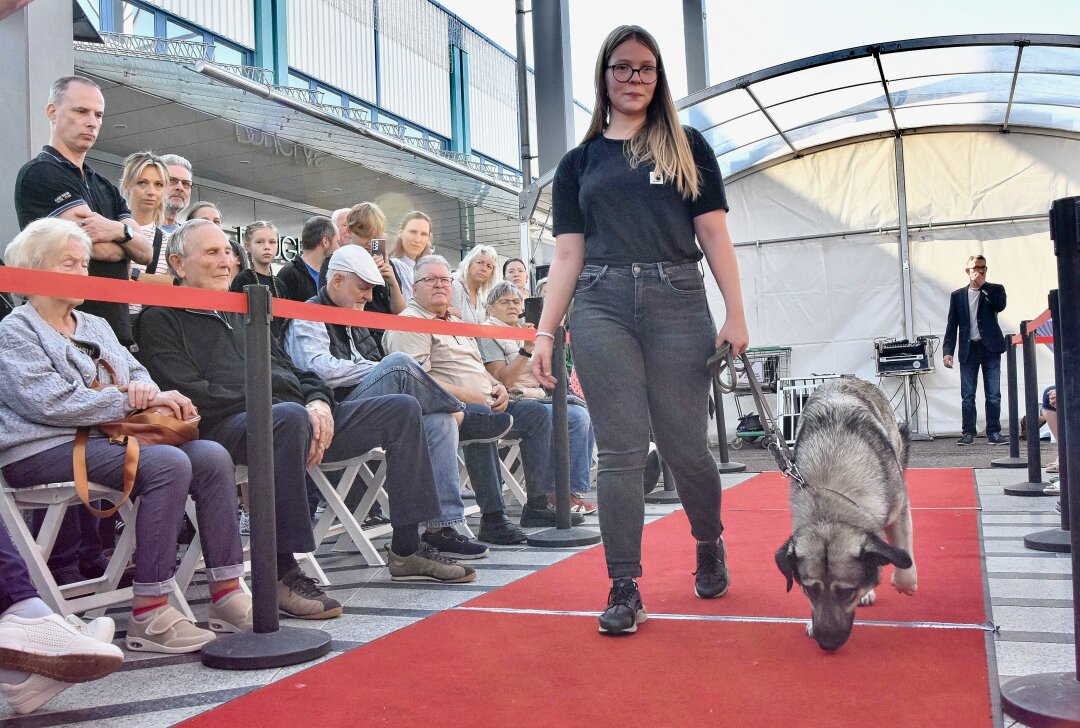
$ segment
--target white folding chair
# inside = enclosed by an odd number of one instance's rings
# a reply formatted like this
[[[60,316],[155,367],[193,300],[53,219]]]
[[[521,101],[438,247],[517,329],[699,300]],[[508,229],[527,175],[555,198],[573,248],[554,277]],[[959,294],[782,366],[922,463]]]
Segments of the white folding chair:
[[[92,611],[99,612],[108,607],[130,602],[133,596],[132,587],[119,588],[119,583],[135,549],[137,500],[125,502],[118,512],[125,526],[117,541],[105,573],[102,577],[62,586],[58,585],[47,564],[68,507],[83,508],[72,481],[16,489],[9,486],[0,474],[0,516],[44,601],[56,612],[63,616]],[[46,514],[36,540],[24,520],[22,509],[46,508]],[[89,483],[91,499],[116,503],[121,496],[121,492],[95,483]],[[190,618],[191,612],[178,579],[178,588],[171,598],[176,607]]]
[[[368,565],[383,566],[386,562],[372,543],[372,539],[389,534],[392,530],[389,524],[381,525],[366,529],[361,526],[377,499],[388,513],[387,499],[383,487],[385,480],[385,452],[381,449],[374,449],[364,454],[347,460],[324,463],[309,468],[308,473],[327,502],[327,507],[317,521],[314,531],[316,545],[329,537],[338,536],[334,551],[357,550]],[[367,488],[356,507],[351,511],[345,502],[348,495],[357,484],[358,477]],[[341,471],[341,476],[336,486],[331,484],[326,473]]]

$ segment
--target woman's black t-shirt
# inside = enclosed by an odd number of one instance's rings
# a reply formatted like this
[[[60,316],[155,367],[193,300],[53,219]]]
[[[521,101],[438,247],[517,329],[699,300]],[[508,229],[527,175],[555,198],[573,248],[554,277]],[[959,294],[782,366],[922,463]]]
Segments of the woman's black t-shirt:
[[[625,266],[634,263],[699,261],[703,255],[695,240],[693,220],[699,215],[728,207],[718,164],[710,145],[696,129],[684,126],[698,170],[701,195],[695,200],[684,200],[671,180],[656,180],[652,163],[641,164],[632,170],[624,151],[625,142],[599,136],[569,151],[560,162],[553,179],[553,234],[584,233],[586,245],[584,262],[588,264]]]

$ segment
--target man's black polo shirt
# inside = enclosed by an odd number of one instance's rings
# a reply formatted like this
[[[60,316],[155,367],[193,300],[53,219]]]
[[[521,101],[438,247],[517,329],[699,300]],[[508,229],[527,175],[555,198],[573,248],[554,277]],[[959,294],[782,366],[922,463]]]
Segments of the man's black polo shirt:
[[[117,221],[133,217],[117,186],[84,164],[81,170],[52,147],[46,144],[41,153],[22,167],[18,173],[15,186],[15,204],[20,230],[34,220],[46,217],[55,217],[72,208],[85,203],[93,211],[109,219]],[[121,342],[126,345],[132,343],[131,323],[127,304],[87,301],[79,309],[106,319]],[[89,275],[127,281],[129,274],[129,260],[112,262],[90,260]]]

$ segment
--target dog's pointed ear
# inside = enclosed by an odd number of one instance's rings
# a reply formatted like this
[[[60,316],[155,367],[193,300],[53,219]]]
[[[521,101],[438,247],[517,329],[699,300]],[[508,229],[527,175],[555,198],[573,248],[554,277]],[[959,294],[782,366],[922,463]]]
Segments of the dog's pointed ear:
[[[859,558],[875,566],[883,566],[890,563],[901,569],[908,569],[914,564],[911,556],[905,550],[892,546],[875,534],[870,533],[866,536]]]
[[[797,558],[795,550],[794,539],[794,534],[775,552],[774,558],[777,566],[781,572],[786,578],[787,584],[786,591],[790,592],[792,588],[795,578],[795,574]]]

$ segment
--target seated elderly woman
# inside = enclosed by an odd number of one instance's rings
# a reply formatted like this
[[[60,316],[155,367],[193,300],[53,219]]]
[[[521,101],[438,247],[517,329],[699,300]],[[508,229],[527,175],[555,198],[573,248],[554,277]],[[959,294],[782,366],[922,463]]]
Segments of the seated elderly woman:
[[[175,654],[197,651],[215,638],[214,632],[235,632],[252,626],[251,599],[238,587],[244,568],[236,515],[237,503],[233,464],[227,451],[217,443],[199,440],[176,446],[157,445],[141,447],[133,495],[139,498],[131,620],[128,624],[126,642],[128,649]],[[105,320],[74,309],[82,299],[35,295],[0,322],[0,381],[6,382],[0,393],[0,468],[7,483],[15,488],[73,480],[73,453],[76,428],[102,425],[148,407],[165,406],[183,420],[196,414],[190,400],[176,391],[160,391],[145,369],[118,340]],[[48,217],[31,223],[6,249],[7,263],[11,266],[86,276],[92,242],[73,222]],[[194,498],[210,588],[209,631],[201,629],[168,604],[168,595],[177,588],[174,578],[178,534],[188,494]],[[126,449],[92,429],[85,456],[89,481],[122,490]],[[116,381],[111,381],[105,362],[115,371]]]
[[[512,398],[542,400],[551,411],[550,399],[533,375],[530,361],[534,345],[532,341],[500,339],[478,339],[480,353],[488,372],[506,387]],[[588,514],[596,512],[596,506],[581,497],[590,490],[590,470],[593,442],[591,419],[583,401],[571,396],[568,411],[568,422],[570,457],[570,486],[573,512]],[[521,290],[510,281],[502,281],[493,286],[486,300],[488,317],[483,324],[527,328],[533,328],[532,324],[521,324],[519,317],[523,304]]]

